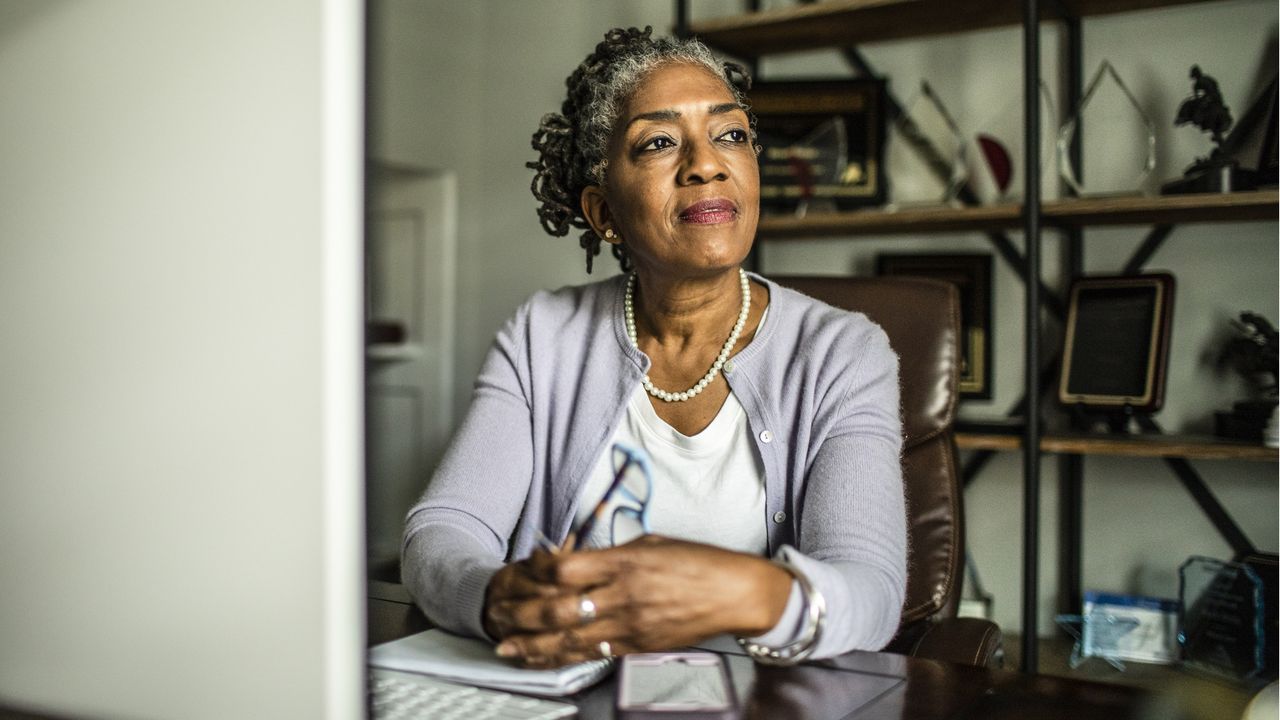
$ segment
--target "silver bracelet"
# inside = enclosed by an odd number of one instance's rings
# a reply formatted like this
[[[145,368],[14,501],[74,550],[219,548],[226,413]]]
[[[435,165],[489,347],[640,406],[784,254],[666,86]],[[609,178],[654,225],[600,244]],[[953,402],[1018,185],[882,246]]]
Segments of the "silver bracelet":
[[[826,612],[825,601],[821,594],[813,585],[805,573],[790,562],[776,558],[772,561],[791,574],[799,584],[805,604],[805,625],[798,638],[787,645],[780,647],[771,647],[740,637],[736,639],[739,644],[756,662],[771,665],[791,665],[801,662],[809,657],[816,647],[825,619]]]

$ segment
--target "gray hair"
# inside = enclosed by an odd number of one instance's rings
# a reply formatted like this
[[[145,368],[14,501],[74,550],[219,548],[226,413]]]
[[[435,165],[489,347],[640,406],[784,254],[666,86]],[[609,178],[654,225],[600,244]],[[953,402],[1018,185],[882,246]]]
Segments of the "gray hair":
[[[687,40],[661,38],[631,54],[618,57],[601,80],[590,85],[588,103],[580,109],[579,149],[587,163],[587,175],[594,184],[604,185],[607,166],[608,144],[622,107],[636,89],[651,72],[666,65],[681,64],[700,66],[722,80],[737,102],[746,110],[745,94],[726,77],[724,64],[714,56],[706,46],[695,39]]]

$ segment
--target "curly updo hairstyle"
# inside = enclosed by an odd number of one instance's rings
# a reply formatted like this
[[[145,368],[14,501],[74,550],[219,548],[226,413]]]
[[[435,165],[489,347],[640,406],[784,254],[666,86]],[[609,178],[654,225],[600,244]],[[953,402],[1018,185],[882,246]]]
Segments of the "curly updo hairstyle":
[[[600,253],[601,238],[591,229],[579,206],[582,190],[590,185],[604,186],[607,177],[607,146],[622,105],[650,72],[662,65],[677,63],[700,65],[723,80],[735,99],[748,114],[753,145],[756,139],[755,119],[746,106],[744,93],[750,86],[750,77],[742,65],[720,61],[699,41],[665,38],[651,39],[652,27],[610,30],[592,52],[566,80],[567,96],[559,113],[545,114],[532,138],[532,147],[540,154],[538,160],[526,164],[536,172],[530,188],[540,204],[538,215],[545,232],[557,237],[566,236],[572,227],[584,230],[579,245],[585,250],[587,272],[591,273],[594,257]],[[622,244],[614,244],[611,251],[625,272],[630,269],[630,261]]]

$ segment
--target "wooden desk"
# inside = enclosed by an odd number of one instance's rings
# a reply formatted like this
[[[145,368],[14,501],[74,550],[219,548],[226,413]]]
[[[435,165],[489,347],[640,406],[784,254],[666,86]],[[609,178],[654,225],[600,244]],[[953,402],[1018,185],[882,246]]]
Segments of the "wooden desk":
[[[943,663],[886,653],[853,652],[838,658],[787,668],[760,667],[740,653],[724,653],[747,718],[765,720],[959,720],[1032,718],[1036,720],[1145,719],[1177,720],[1180,716],[1166,707],[1158,707],[1157,698],[1136,688]],[[369,636],[372,645],[423,630],[429,625],[400,585],[372,581],[369,596]],[[581,719],[613,718],[614,685],[611,679],[568,699],[578,705]]]

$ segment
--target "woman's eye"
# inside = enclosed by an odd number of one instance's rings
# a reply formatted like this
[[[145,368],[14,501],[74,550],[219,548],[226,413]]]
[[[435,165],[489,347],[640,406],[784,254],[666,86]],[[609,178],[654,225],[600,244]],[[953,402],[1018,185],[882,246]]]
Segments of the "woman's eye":
[[[641,151],[653,151],[665,149],[669,147],[672,147],[676,144],[670,138],[663,136],[659,136],[643,144],[640,148]]]
[[[745,130],[738,128],[734,128],[722,134],[719,139],[735,143],[744,143],[748,141],[748,136]]]

